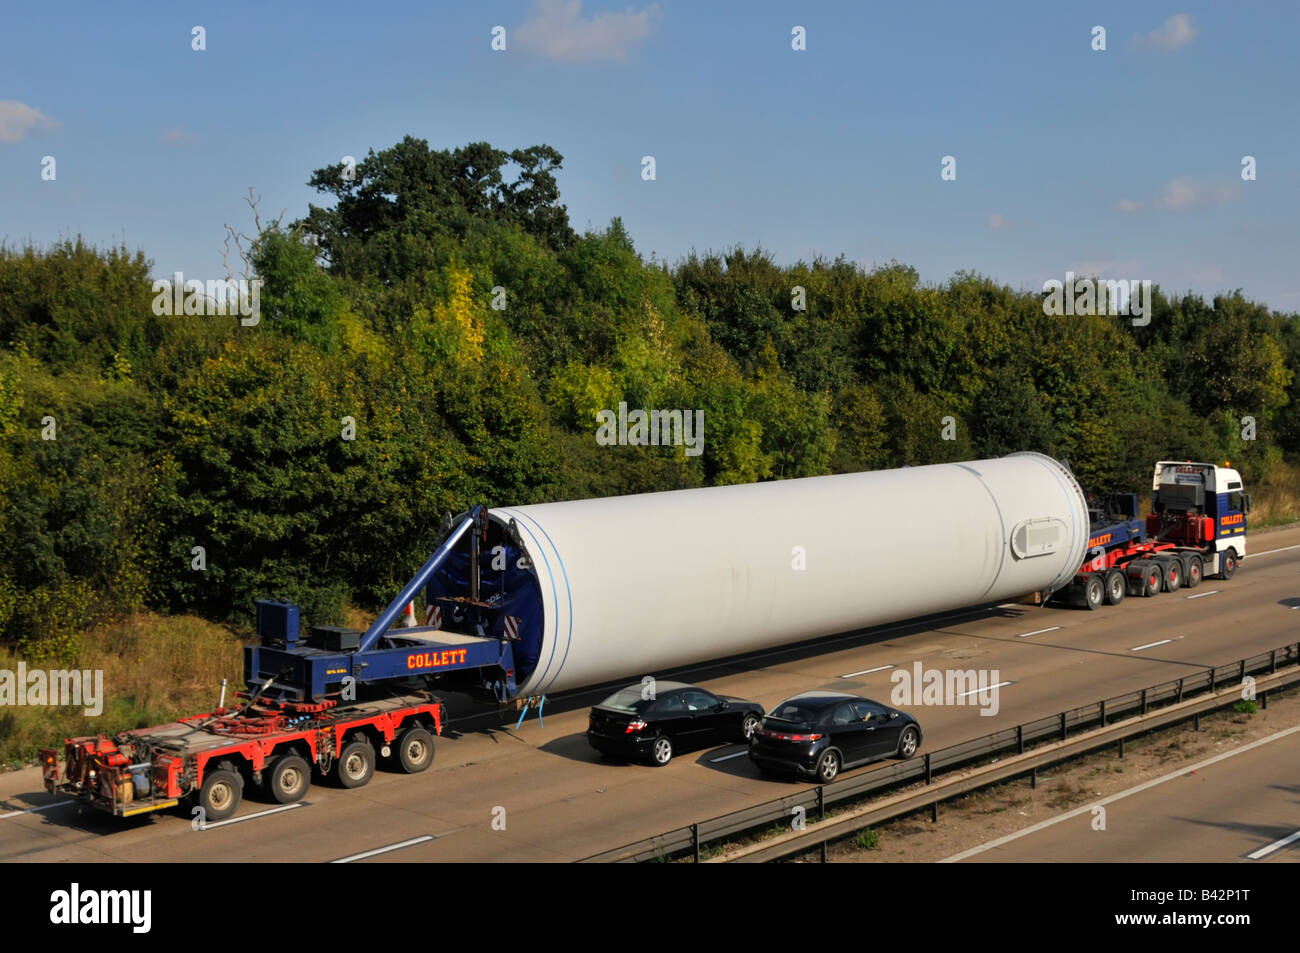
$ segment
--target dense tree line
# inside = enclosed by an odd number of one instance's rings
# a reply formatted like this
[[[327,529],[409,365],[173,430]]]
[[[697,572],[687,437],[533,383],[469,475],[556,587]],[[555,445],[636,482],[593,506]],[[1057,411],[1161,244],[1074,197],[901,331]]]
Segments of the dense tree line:
[[[158,316],[144,255],[67,241],[48,248],[0,249],[0,631],[34,658],[71,655],[80,629],[141,605],[247,622],[255,597],[297,599],[313,622],[335,621],[345,603],[374,605],[423,560],[443,514],[477,502],[524,503],[971,459],[1033,448],[1066,459],[1088,486],[1143,488],[1157,457],[1230,459],[1257,483],[1285,456],[1300,458],[1300,321],[1233,293],[1212,300],[1155,292],[1149,325],[1135,328],[1125,317],[1046,317],[1041,298],[962,272],[941,286],[922,285],[914,269],[895,263],[869,270],[842,259],[780,266],[760,249],[693,255],[673,267],[641,258],[618,218],[602,231],[574,234],[555,183],[562,156],[546,145],[506,153],[481,142],[448,152],[410,138],[355,165],[321,168],[309,180],[331,203],[256,237],[249,262],[264,281],[260,323],[246,327],[232,317]],[[600,446],[594,438],[597,410],[628,407],[704,410],[704,453],[690,457],[682,447]]]

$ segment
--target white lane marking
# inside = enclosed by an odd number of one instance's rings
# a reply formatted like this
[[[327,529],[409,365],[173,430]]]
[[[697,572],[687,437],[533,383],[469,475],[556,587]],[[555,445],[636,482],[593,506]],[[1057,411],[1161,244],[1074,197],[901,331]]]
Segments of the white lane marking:
[[[1197,594],[1186,596],[1187,599],[1195,599],[1215,594],[1220,592],[1220,590],[1208,590],[1210,591],[1202,592]]]
[[[0,814],[0,819],[4,819],[19,816],[25,814],[42,811],[63,805],[75,803],[73,800],[67,800],[22,810],[17,810],[2,814]]]
[[[1150,648],[1174,642],[1174,639],[1165,639],[1162,640],[1131,648],[1130,651],[1141,651]]]
[[[953,697],[964,697],[975,694],[979,694],[999,688],[1015,684],[1011,681],[1003,681],[996,684],[988,686],[984,688],[979,688],[957,694]]]
[[[1262,556],[1291,550],[1300,549],[1300,544],[1284,547],[1278,549],[1255,553],[1251,553],[1241,558],[1248,558]]]
[[[348,863],[422,843],[436,839],[433,835],[424,835],[394,844],[367,851],[331,861],[330,863]]]
[[[1086,814],[1091,814],[1096,806],[1102,806],[1141,792],[1170,780],[1196,772],[1223,760],[1241,754],[1268,743],[1299,732],[1300,726],[1295,726],[1228,752],[1217,755],[1189,767],[1180,768],[1168,774],[1105,798],[1093,804],[1089,804],[1021,830],[943,859],[938,863],[953,863],[1003,845],[1024,836],[1032,834],[1066,820]]]
[[[1058,630],[1062,628],[1060,625],[1042,629],[1016,635],[1017,638],[1023,638],[1035,635]]]
[[[723,762],[744,756],[748,753],[747,749],[742,751],[727,755],[711,759],[709,763],[718,763]]]
[[[1277,841],[1248,855],[1248,859],[1257,860],[1300,839],[1300,830],[1286,837]]]
[[[263,817],[303,807],[307,806],[304,802],[299,802],[242,816],[216,822],[204,823],[199,827],[200,832]]]
[[[838,677],[847,679],[890,669],[896,666],[892,664],[889,664],[869,669],[842,675]]]

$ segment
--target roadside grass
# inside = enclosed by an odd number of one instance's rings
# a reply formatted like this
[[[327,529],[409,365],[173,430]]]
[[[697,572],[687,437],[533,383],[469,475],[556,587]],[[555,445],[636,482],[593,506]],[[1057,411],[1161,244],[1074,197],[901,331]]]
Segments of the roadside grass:
[[[101,733],[111,735],[124,729],[159,724],[217,707],[223,677],[228,679],[227,702],[242,684],[242,642],[231,630],[193,616],[167,617],[145,612],[86,632],[82,639],[76,669],[103,672],[103,712],[97,717],[86,716],[84,707],[49,707],[7,706],[0,708],[0,768],[16,768],[34,762],[39,747],[61,746],[64,738]],[[17,671],[19,659],[10,646],[0,646],[0,670]],[[49,667],[28,662],[28,670]]]

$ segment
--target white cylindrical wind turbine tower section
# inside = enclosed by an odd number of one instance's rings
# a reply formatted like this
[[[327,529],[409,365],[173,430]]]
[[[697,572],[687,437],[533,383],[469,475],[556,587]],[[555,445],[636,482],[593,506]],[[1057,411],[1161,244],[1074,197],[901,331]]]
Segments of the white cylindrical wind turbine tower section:
[[[540,584],[544,624],[540,659],[518,688],[521,695],[540,694],[661,672],[673,667],[1061,587],[1078,572],[1086,555],[1089,521],[1085,496],[1067,467],[1042,453],[1022,453],[992,460],[494,509],[491,517],[505,524],[514,519]]]

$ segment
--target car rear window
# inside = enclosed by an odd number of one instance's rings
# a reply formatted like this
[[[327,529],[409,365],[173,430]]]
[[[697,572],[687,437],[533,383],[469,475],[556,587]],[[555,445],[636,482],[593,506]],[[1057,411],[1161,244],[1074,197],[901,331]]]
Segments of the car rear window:
[[[820,716],[822,710],[820,706],[797,702],[788,702],[780,705],[767,716],[796,724],[813,724]]]
[[[632,686],[620,690],[607,698],[599,706],[617,710],[640,713],[649,707],[653,700],[642,698],[642,690],[640,686]]]

